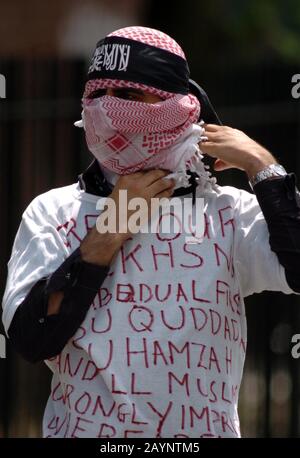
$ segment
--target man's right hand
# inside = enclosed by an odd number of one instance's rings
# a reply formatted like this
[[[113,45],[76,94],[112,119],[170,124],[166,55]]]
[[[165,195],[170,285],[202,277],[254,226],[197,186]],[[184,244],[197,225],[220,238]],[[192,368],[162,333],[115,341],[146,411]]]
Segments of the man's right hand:
[[[164,179],[171,172],[163,170],[153,170],[140,172],[129,175],[120,176],[112,192],[109,197],[114,200],[116,207],[116,216],[119,215],[119,191],[123,190],[127,190],[127,202],[134,198],[144,198],[148,204],[148,208],[151,208],[151,198],[170,198],[174,190],[175,182],[173,179]],[[87,234],[80,246],[81,255],[83,260],[90,263],[104,266],[109,265],[123,244],[131,235],[127,225],[125,231],[122,227],[123,232],[111,233],[98,233],[96,226]],[[150,214],[148,211],[145,219],[149,218]],[[127,223],[130,216],[130,212],[128,211],[128,215]]]

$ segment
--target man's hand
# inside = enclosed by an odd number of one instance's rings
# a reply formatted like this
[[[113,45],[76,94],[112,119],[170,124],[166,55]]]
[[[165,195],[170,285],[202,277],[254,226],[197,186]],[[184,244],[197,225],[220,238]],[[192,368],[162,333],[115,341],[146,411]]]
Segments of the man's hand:
[[[267,150],[250,138],[243,131],[226,126],[222,126],[211,124],[205,124],[205,134],[208,140],[199,145],[202,152],[212,157],[217,158],[214,165],[215,171],[220,171],[232,168],[237,168],[246,172],[250,179],[260,171],[266,167],[277,162],[273,156]]]
[[[119,190],[127,190],[127,195],[128,203],[132,198],[141,197],[146,200],[149,210],[151,207],[151,199],[156,198],[171,197],[175,184],[174,180],[163,179],[170,172],[163,170],[152,170],[145,172],[139,172],[129,175],[121,176],[118,180],[110,196],[114,201],[116,206],[116,218],[119,214]],[[126,224],[126,228],[120,228],[125,232],[120,233],[120,229],[115,233],[98,233],[96,226],[87,234],[80,247],[82,259],[87,262],[99,265],[109,265],[125,241],[132,235],[128,229],[127,222],[132,212],[128,212]],[[150,215],[148,211],[144,216],[144,223],[148,219]],[[119,222],[117,220],[117,228]]]

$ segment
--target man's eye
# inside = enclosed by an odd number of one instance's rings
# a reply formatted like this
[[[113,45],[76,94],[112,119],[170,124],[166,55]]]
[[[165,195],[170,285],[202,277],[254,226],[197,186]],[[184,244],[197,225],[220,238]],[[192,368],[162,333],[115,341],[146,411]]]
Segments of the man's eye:
[[[105,95],[106,91],[105,89],[99,89],[95,91],[90,94],[89,98],[91,99],[98,98],[104,95]]]
[[[129,100],[136,101],[140,99],[140,95],[135,93],[129,92],[122,92],[120,93],[116,93],[116,97],[121,98],[127,100]]]

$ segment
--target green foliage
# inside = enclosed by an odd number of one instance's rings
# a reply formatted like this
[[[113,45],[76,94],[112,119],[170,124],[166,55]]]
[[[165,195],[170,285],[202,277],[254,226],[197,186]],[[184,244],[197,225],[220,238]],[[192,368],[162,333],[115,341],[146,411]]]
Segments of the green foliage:
[[[298,64],[300,60],[300,0],[184,0],[173,0],[171,9],[171,2],[159,2],[159,8],[155,8],[152,12],[154,22],[168,33],[173,34],[191,55],[195,55],[195,48],[199,49],[206,62],[224,63],[224,59],[230,60],[234,63],[248,62],[250,64],[268,61],[285,61],[290,64]],[[158,2],[154,1],[153,5],[157,6]]]

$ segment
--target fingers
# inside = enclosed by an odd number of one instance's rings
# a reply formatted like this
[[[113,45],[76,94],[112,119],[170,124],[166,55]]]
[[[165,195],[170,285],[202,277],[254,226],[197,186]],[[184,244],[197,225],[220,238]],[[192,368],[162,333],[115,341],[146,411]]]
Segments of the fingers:
[[[125,185],[131,183],[131,181],[132,179],[135,183],[137,179],[141,178],[144,174],[144,173],[140,171],[131,174],[119,175],[119,176],[116,182],[119,186]]]
[[[199,146],[201,151],[204,155],[207,155],[214,158],[217,157],[216,143],[209,141],[205,141],[207,142],[202,143],[201,142]]]
[[[170,198],[172,195],[174,191],[173,187],[171,188],[169,188],[169,189],[162,192],[156,195],[155,197],[160,199],[163,198]]]
[[[114,191],[119,189],[126,189],[131,192],[132,195],[140,196],[144,196],[146,199],[154,197],[158,194],[170,188],[174,188],[175,184],[176,183],[174,179],[164,179],[170,172],[165,170],[157,169],[156,170],[137,172],[137,173],[121,176],[116,184]]]
[[[227,162],[219,159],[217,159],[214,164],[214,170],[217,171],[222,171],[227,170],[231,168],[233,168],[233,166]]]
[[[148,187],[148,189],[151,194],[151,196],[156,197],[161,193],[169,190],[173,192],[173,189],[175,185],[175,180],[173,179],[169,179],[161,178],[153,183],[152,185]]]
[[[221,138],[221,133],[218,131],[213,131],[205,130],[205,134],[203,135],[199,146],[202,147],[203,145],[206,146],[211,146],[214,144],[218,143],[222,137]]]
[[[140,171],[130,174],[120,176],[117,182],[120,185],[127,187],[133,185],[140,187],[144,189],[150,185],[157,180],[160,179],[171,172],[159,169],[148,171]]]
[[[159,169],[155,169],[150,171],[144,172],[142,180],[143,180],[143,184],[145,187],[150,186],[155,182],[158,180],[159,180],[164,177],[170,173],[170,171],[163,170]]]
[[[146,173],[142,171],[138,171],[138,172],[133,173],[126,176],[130,176],[133,177],[138,178],[144,175]]]
[[[205,128],[205,133],[210,132],[217,132],[221,129],[222,129],[223,126],[221,126],[213,124],[203,124],[204,130]]]
[[[203,127],[205,128],[204,137],[207,137],[207,140],[202,143],[206,143],[205,144],[210,141],[216,143],[224,142],[224,139],[228,138],[228,136],[233,134],[232,133],[233,129],[230,127],[211,124],[204,124]]]

